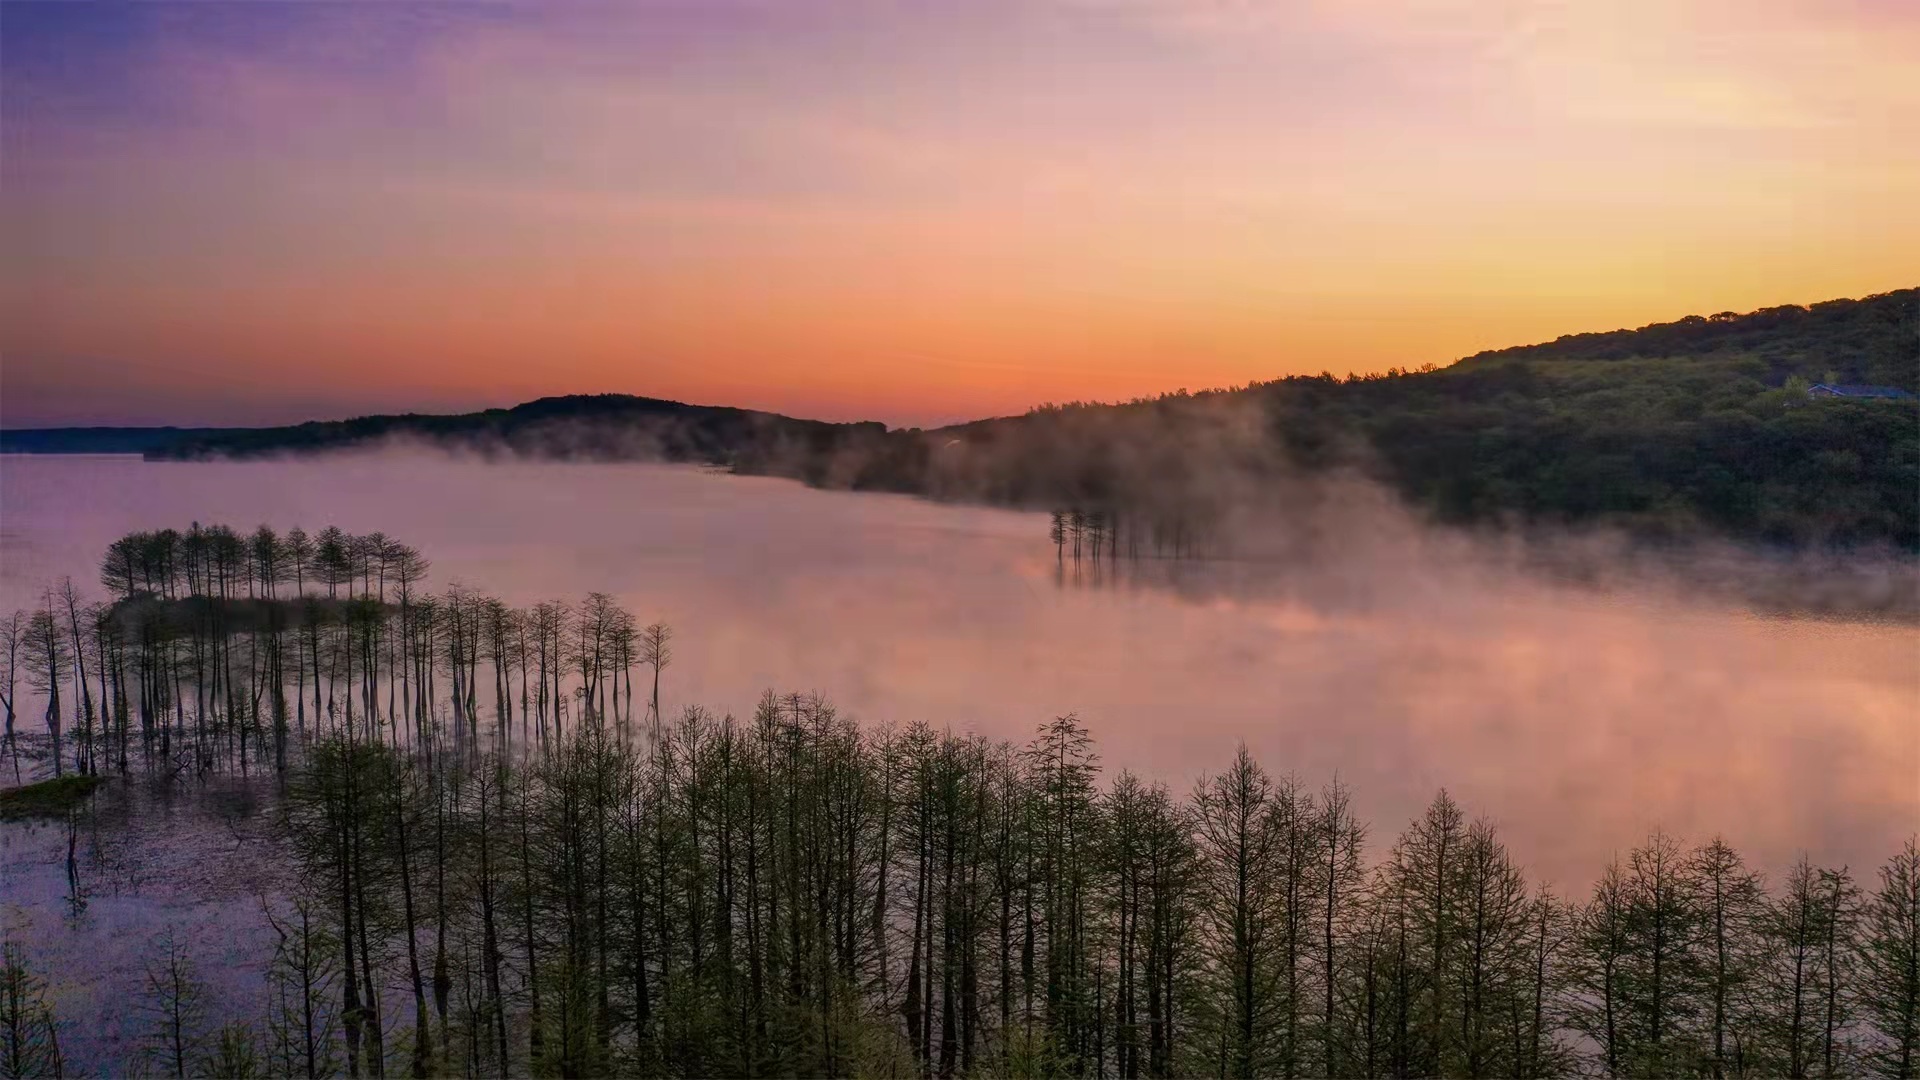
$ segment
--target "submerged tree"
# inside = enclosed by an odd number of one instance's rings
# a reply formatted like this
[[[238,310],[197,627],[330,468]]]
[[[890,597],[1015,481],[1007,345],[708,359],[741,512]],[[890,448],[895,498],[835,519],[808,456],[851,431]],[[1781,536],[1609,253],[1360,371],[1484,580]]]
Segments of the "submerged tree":
[[[25,612],[16,610],[0,622],[0,709],[4,709],[4,739],[8,750],[14,753],[16,780],[20,779],[15,737],[16,715],[15,704],[19,671],[23,650],[32,644],[28,633],[29,618]]]
[[[49,590],[44,606],[32,613],[26,624],[26,657],[30,686],[46,701],[45,722],[52,746],[52,758],[56,776],[64,774],[61,756],[61,738],[63,726],[61,688],[70,669],[70,654],[55,613],[53,593]]]

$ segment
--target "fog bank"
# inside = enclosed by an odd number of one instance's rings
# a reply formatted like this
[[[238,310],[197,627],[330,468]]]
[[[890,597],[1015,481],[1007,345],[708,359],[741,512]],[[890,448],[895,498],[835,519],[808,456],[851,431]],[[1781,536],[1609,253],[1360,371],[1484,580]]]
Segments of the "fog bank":
[[[1378,851],[1443,784],[1473,812],[1490,815],[1536,874],[1578,884],[1657,824],[1695,839],[1721,831],[1760,865],[1779,869],[1804,848],[1826,862],[1877,866],[1920,821],[1920,632],[1907,623],[1777,618],[1700,595],[1695,578],[1664,563],[1651,575],[1594,541],[1574,585],[1540,571],[1539,548],[1426,528],[1374,488],[1342,481],[1235,508],[1231,558],[1074,566],[1057,562],[1042,515],[808,489],[797,484],[661,466],[463,461],[439,455],[387,453],[254,463],[147,463],[128,458],[0,458],[0,604],[15,608],[64,573],[93,586],[100,551],[123,532],[204,522],[386,532],[431,558],[433,588],[459,581],[520,604],[603,589],[642,617],[674,625],[677,655],[662,684],[667,709],[696,702],[743,714],[764,688],[818,690],[867,723],[926,722],[1023,741],[1048,716],[1075,711],[1093,731],[1108,772],[1130,767],[1182,788],[1225,761],[1242,738],[1267,766],[1318,787],[1337,772],[1373,824]],[[1887,589],[1908,588],[1895,562]]]

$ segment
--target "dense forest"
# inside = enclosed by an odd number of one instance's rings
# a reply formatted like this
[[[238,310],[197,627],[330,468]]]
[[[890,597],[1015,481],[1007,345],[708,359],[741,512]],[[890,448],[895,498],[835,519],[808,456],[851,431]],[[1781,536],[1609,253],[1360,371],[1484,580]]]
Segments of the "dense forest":
[[[1781,548],[1920,547],[1920,399],[1811,399],[1810,384],[1840,382],[1920,391],[1920,288],[1858,299],[1719,314],[1479,354],[1449,366],[1351,377],[1309,376],[1115,405],[1074,404],[926,431],[800,420],[772,414],[614,395],[550,398],[507,409],[454,416],[381,416],[280,428],[149,432],[68,430],[0,433],[0,450],[137,449],[158,458],[254,457],[406,439],[483,453],[560,458],[701,462],[828,487],[892,491],[1037,509],[1071,505],[1145,521],[1160,532],[1208,533],[1233,509],[1251,504],[1299,510],[1299,477],[1355,474],[1375,479],[1439,522],[1469,525],[1614,528],[1656,544],[1707,536]]]
[[[1348,378],[1294,377],[1234,390],[1174,395],[1122,405],[1072,405],[942,430],[938,446],[899,447],[908,458],[877,479],[957,499],[973,493],[1017,505],[1099,508],[1173,528],[1201,531],[1236,505],[1301,506],[1300,476],[1349,472],[1375,478],[1438,521],[1527,527],[1608,526],[1656,543],[1707,536],[1789,548],[1889,545],[1912,552],[1920,544],[1920,400],[1813,399],[1804,392],[1812,382],[1877,382],[1912,391],[1920,377],[1920,289],[1868,298],[1701,318],[1474,356],[1452,366]]]
[[[1920,1076],[1920,849],[1911,841],[1871,875],[1803,859],[1769,882],[1724,842],[1649,835],[1571,896],[1526,878],[1490,821],[1474,820],[1443,791],[1395,836],[1376,836],[1337,781],[1315,789],[1239,754],[1186,791],[1102,767],[1090,732],[1071,715],[1044,721],[1025,745],[916,726],[860,727],[815,696],[767,694],[749,718],[659,708],[674,639],[601,595],[518,608],[466,588],[429,592],[422,554],[388,537],[196,527],[128,535],[108,549],[99,578],[110,599],[89,604],[69,581],[3,624],[8,753],[86,775],[255,772],[278,791],[277,830],[298,868],[295,885],[269,907],[279,944],[252,1014],[210,1016],[200,959],[170,935],[154,941],[141,1000],[128,1003],[145,1042],[122,1068],[176,1076],[810,1075],[959,1076]],[[29,947],[10,941],[0,956],[0,1074],[60,1075],[60,1032],[89,1019],[64,1015]],[[16,667],[45,706],[45,742],[15,729]]]

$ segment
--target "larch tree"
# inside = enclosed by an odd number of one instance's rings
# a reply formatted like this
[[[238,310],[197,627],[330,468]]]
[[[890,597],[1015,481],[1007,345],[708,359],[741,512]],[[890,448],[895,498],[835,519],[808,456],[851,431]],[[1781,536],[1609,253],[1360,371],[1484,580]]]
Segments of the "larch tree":
[[[67,1067],[59,1043],[59,1024],[47,997],[46,980],[29,965],[23,945],[11,939],[0,943],[0,1078],[15,1080],[61,1077]]]
[[[1867,901],[1863,914],[1865,930],[1861,944],[1861,1009],[1875,1035],[1863,1062],[1878,1076],[1908,1079],[1920,1076],[1920,846],[1911,837],[1900,851],[1879,869],[1879,885]]]

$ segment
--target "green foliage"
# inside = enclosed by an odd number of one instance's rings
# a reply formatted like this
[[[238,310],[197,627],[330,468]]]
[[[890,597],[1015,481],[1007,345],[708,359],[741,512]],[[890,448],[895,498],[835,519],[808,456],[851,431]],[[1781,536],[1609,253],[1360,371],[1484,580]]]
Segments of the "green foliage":
[[[1785,305],[1743,314],[1724,312],[1629,330],[1563,336],[1551,343],[1484,352],[1461,361],[1462,369],[1511,361],[1594,361],[1612,363],[1644,359],[1743,357],[1758,362],[1763,380],[1777,384],[1793,373],[1814,381],[1889,385],[1920,392],[1920,365],[1916,364],[1916,329],[1920,324],[1920,290],[1905,289],[1858,299],[1839,299],[1806,306]]]
[[[269,1073],[251,1028],[243,1022],[230,1022],[221,1026],[213,1038],[213,1048],[204,1055],[198,1066],[197,1075],[222,1078],[226,1080],[263,1080]]]
[[[651,742],[588,718],[522,756],[441,757],[417,780],[403,749],[323,739],[295,786],[298,802],[348,800],[288,817],[315,893],[338,888],[335,915],[352,926],[373,986],[403,986],[407,931],[393,907],[410,874],[428,910],[413,933],[447,951],[452,1007],[424,1026],[436,1071],[466,1075],[1237,1076],[1851,1075],[1864,1064],[1906,1076],[1915,1002],[1912,845],[1883,870],[1883,888],[1863,910],[1845,872],[1800,864],[1773,897],[1719,840],[1694,849],[1658,832],[1605,872],[1587,904],[1572,905],[1530,885],[1489,821],[1472,821],[1443,791],[1368,873],[1344,788],[1314,794],[1270,776],[1245,752],[1182,801],[1125,773],[1103,786],[1089,733],[1071,715],[1047,722],[1025,749],[919,728],[864,733],[816,699],[768,696],[746,726],[690,709]],[[421,840],[409,872],[392,806],[424,798],[418,814],[444,814],[446,842]],[[399,1024],[383,1061],[422,1060]]]
[[[1119,405],[1069,405],[927,433],[917,447],[899,440],[856,481],[861,485],[1024,505],[1105,507],[1150,529],[1156,549],[1172,530],[1206,530],[1227,504],[1282,494],[1300,471],[1349,470],[1373,477],[1439,521],[1457,524],[1614,527],[1654,542],[1708,536],[1790,547],[1920,546],[1920,399],[1810,399],[1806,387],[1829,377],[1914,390],[1920,382],[1920,289],[1857,300],[1705,318],[1480,354],[1449,367],[1338,379],[1330,375],[1292,377],[1235,390],[1176,394]]]
[[[1263,387],[1276,438],[1304,463],[1359,464],[1444,521],[1613,525],[1650,538],[1677,538],[1701,532],[1769,544],[1920,547],[1920,519],[1913,493],[1920,488],[1920,400],[1809,400],[1805,373],[1838,366],[1849,380],[1913,388],[1920,371],[1920,345],[1913,314],[1920,290],[1844,303],[1847,319],[1817,307],[1803,319],[1773,312],[1567,339],[1548,345],[1484,354],[1432,373],[1357,380],[1289,379]]]
[[[1881,868],[1879,886],[1868,902],[1865,913],[1866,933],[1861,954],[1864,986],[1861,998],[1864,1013],[1880,1038],[1869,1047],[1865,1062],[1876,1076],[1910,1078],[1920,1075],[1920,845],[1910,839],[1902,851]]]
[[[81,805],[106,781],[104,777],[75,775],[54,778],[0,791],[0,821],[64,816],[67,812]]]

